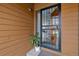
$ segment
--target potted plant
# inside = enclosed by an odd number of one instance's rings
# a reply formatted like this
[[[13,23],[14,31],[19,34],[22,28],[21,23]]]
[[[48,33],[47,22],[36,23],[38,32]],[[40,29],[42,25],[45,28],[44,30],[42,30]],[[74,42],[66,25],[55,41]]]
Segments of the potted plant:
[[[40,43],[40,40],[39,33],[34,34],[36,35],[31,35],[30,38],[31,42],[34,47],[35,51],[39,51],[40,49],[40,45],[39,47]]]

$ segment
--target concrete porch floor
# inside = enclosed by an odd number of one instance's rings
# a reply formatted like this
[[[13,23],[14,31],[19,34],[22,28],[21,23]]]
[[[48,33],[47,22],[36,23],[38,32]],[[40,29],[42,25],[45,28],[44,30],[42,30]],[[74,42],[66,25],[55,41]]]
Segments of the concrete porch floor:
[[[45,48],[41,48],[41,51],[39,55],[37,56],[61,56],[61,53],[56,51],[53,51],[49,49]]]

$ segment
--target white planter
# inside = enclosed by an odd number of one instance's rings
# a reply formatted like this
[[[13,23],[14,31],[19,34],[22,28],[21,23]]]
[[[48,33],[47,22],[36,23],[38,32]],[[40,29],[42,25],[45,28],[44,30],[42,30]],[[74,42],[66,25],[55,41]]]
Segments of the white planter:
[[[40,51],[40,47],[35,47],[35,50],[36,52]]]
[[[27,56],[38,56],[40,54],[41,50],[40,48],[38,52],[37,50],[36,52],[35,47],[34,48],[27,52],[26,55]]]

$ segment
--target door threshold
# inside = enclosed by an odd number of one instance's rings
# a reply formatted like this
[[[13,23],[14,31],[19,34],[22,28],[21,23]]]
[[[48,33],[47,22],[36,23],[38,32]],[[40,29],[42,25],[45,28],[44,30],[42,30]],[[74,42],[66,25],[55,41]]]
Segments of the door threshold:
[[[47,48],[41,47],[42,50],[47,51],[53,54],[51,55],[54,56],[52,55],[56,56],[62,56],[61,52],[55,51]]]

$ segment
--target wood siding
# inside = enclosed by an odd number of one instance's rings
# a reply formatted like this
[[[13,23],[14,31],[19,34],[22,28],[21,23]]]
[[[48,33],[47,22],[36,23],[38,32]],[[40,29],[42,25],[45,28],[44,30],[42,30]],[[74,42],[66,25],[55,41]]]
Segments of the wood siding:
[[[78,5],[78,57],[79,55],[79,3]]]
[[[57,3],[35,3],[34,6],[34,10],[40,10],[40,9],[48,7]]]
[[[34,21],[33,16],[34,18],[33,14],[33,4],[0,4],[0,56],[3,55],[10,55],[8,56],[13,55],[11,56],[16,55],[14,56],[19,55],[17,56],[21,55],[25,55],[25,54],[31,47],[30,43],[29,45],[29,39],[28,41],[30,33],[33,33],[34,31]],[[28,8],[31,8],[32,10],[32,11],[28,11]]]
[[[60,4],[62,5],[61,8],[62,22],[62,42],[61,40],[62,44],[61,42],[62,46],[62,53],[65,55],[78,55],[78,4]]]

